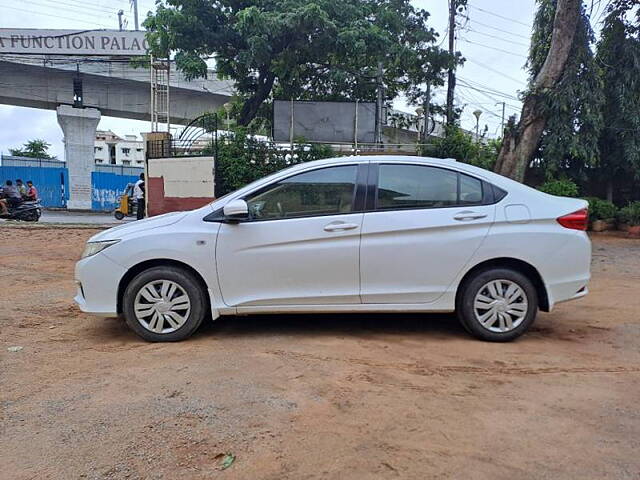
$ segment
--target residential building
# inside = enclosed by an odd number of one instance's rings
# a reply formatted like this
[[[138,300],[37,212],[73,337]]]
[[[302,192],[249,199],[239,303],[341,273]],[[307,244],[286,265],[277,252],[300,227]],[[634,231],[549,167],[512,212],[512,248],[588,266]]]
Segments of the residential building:
[[[94,156],[96,164],[120,165],[129,166],[143,166],[145,157],[144,152],[144,142],[135,135],[126,135],[122,137],[111,131],[97,131],[94,146]]]

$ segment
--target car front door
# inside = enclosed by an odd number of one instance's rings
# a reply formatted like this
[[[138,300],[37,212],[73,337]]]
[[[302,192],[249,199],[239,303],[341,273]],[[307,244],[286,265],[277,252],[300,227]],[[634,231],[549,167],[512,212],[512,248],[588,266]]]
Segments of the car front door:
[[[216,243],[216,262],[223,300],[227,305],[238,307],[341,304],[360,303],[359,258],[360,235],[363,217],[364,195],[367,164],[347,164],[319,168],[293,175],[245,196],[249,209],[250,219],[236,224],[222,223]]]
[[[363,303],[428,303],[437,300],[444,292],[481,244],[494,220],[495,205],[489,204],[490,185],[477,178],[450,169],[417,164],[388,163],[372,164],[370,179],[370,211],[365,214],[362,229],[361,254],[361,296]]]

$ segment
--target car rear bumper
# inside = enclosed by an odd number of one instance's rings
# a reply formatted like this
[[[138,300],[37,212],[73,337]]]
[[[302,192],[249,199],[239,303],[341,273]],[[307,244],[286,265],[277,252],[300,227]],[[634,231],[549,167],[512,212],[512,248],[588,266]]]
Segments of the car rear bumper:
[[[555,304],[584,297],[588,292],[588,284],[590,279],[591,251],[591,242],[585,232],[578,232],[550,259],[543,274],[546,285],[550,311]]]
[[[117,307],[117,298],[119,282],[126,272],[125,268],[117,264],[101,253],[85,258],[76,263],[75,272],[75,279],[77,286],[77,293],[74,300],[83,312],[99,316],[108,317],[118,316]]]
[[[547,292],[549,300],[550,311],[556,304],[581,298],[588,294],[589,291],[587,286],[589,278],[586,279],[556,284],[547,286]]]

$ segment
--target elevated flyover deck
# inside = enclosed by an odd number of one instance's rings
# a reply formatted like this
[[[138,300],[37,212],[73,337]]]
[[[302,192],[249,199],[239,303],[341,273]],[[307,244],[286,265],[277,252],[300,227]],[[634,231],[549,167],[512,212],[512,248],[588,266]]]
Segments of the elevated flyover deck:
[[[74,105],[73,80],[79,75],[82,81],[83,106],[98,109],[102,115],[137,120],[150,120],[150,73],[148,68],[134,68],[128,60],[103,58],[98,59],[65,57],[10,55],[0,55],[0,104],[55,110],[61,105]],[[230,99],[233,89],[230,81],[216,79],[214,72],[210,72],[207,78],[188,81],[180,72],[174,69],[171,73],[170,84],[170,101],[171,123],[185,125],[202,114],[219,108]]]

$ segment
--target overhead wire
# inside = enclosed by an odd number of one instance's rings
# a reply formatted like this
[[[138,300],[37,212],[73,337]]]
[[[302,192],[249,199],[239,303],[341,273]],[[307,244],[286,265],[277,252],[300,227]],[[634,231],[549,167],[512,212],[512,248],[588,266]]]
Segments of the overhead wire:
[[[476,61],[472,59],[465,59],[469,62],[486,69],[515,82],[523,86],[526,84],[522,82],[522,81],[508,75],[503,72],[502,72],[487,65]]]
[[[514,45],[523,46],[528,48],[528,46],[530,45],[519,42],[517,42],[494,35],[478,31],[469,27],[468,27],[466,31],[476,33],[490,38],[495,39]]]
[[[519,34],[512,32],[484,23],[481,22],[474,18],[472,21],[473,23],[474,24],[487,28],[506,34],[521,38],[526,40],[530,40],[530,37],[525,35]],[[467,18],[471,19],[467,16]]]
[[[14,10],[36,15],[48,17],[56,18],[89,24],[94,25],[100,26],[105,28],[109,28],[109,25],[101,23],[86,20],[82,19],[72,18],[65,16],[42,12],[30,10],[8,5],[4,5],[0,4],[0,7]]]
[[[87,16],[94,18],[95,17],[95,13],[79,11],[75,5],[70,4],[62,2],[54,2],[57,4],[54,5],[31,0],[21,0],[21,4],[27,4],[45,8],[54,9],[58,11],[72,12],[74,15]],[[111,18],[115,18],[115,10],[112,15],[105,15]],[[106,12],[101,12],[100,10],[100,14],[104,16]],[[43,0],[44,2],[49,1],[47,0]],[[58,6],[63,5],[65,6]]]
[[[524,59],[529,58],[525,55],[519,54],[502,49],[490,46],[477,42],[472,41],[465,38],[460,38],[461,41],[478,46],[479,46],[496,51],[509,55],[519,57]]]
[[[532,25],[524,22],[519,21],[509,17],[504,16],[476,6],[474,4],[468,3],[467,5],[472,8],[476,10],[480,11],[489,15],[495,16],[495,17],[528,27],[532,27]]]

